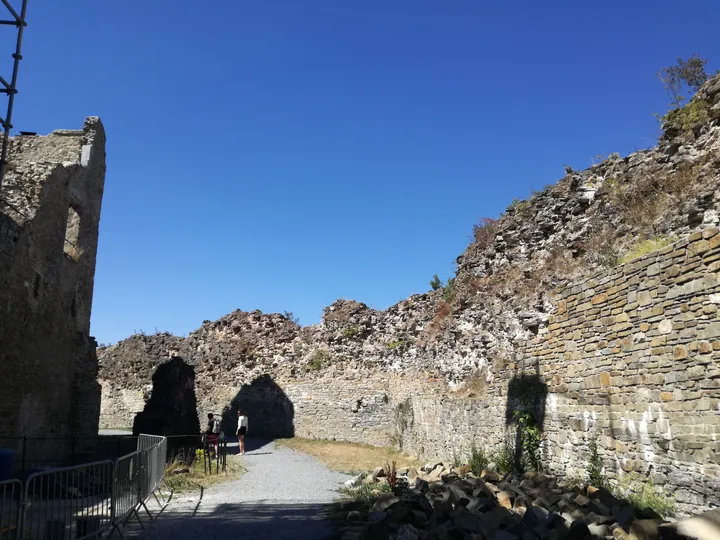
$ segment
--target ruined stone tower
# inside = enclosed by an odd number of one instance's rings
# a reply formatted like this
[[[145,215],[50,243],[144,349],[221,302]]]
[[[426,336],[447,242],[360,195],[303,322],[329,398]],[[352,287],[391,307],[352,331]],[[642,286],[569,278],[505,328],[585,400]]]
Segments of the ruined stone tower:
[[[100,401],[95,340],[89,334],[100,215],[105,175],[105,131],[98,117],[88,117],[82,130],[58,130],[46,136],[24,135],[12,139],[9,154],[9,166],[0,190],[0,437],[39,436],[84,436],[97,434]]]

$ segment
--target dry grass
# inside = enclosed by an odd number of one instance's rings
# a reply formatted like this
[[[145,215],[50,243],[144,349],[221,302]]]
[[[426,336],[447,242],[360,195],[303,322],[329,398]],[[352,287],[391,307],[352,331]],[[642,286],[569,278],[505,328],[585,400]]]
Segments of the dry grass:
[[[213,485],[239,479],[244,469],[241,463],[241,457],[233,455],[227,455],[227,472],[215,473],[215,462],[213,462],[213,474],[205,472],[202,459],[197,459],[189,466],[179,461],[172,462],[167,465],[165,479],[169,487],[175,492],[186,492],[209,487]],[[189,468],[191,472],[180,474],[173,474],[173,470]]]
[[[482,398],[486,396],[487,392],[487,370],[483,367],[470,375],[465,379],[460,387],[450,393],[455,396],[469,398]]]
[[[493,243],[497,227],[497,220],[485,217],[481,219],[478,223],[473,226],[474,240],[479,249],[484,250]]]
[[[409,466],[418,467],[423,463],[415,457],[397,451],[391,448],[377,447],[361,444],[345,442],[296,438],[278,440],[277,443],[292,449],[314,456],[323,462],[329,467],[334,470],[350,474],[372,470],[377,467],[382,466],[387,462],[396,461],[399,467]]]

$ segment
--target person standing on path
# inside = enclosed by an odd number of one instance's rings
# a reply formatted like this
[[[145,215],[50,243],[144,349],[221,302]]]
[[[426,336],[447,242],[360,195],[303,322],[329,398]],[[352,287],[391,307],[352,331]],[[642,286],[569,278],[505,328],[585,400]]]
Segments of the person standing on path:
[[[243,410],[238,410],[238,426],[237,433],[239,445],[239,450],[241,455],[245,454],[244,438],[247,433],[248,429],[248,418]]]
[[[213,413],[208,413],[208,423],[206,431],[206,439],[211,455],[216,455],[218,448],[218,440],[219,434],[221,430],[221,425],[219,420],[215,419]]]

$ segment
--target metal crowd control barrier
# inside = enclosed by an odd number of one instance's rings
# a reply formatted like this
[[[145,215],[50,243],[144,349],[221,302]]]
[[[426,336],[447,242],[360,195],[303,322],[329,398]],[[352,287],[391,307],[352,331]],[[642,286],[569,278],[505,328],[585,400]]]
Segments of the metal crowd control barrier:
[[[23,493],[24,492],[22,483],[18,480],[11,480],[0,482],[0,540],[15,540],[21,537],[21,513]]]
[[[167,453],[167,440],[163,437],[141,435],[138,440],[138,450],[120,458],[114,462],[109,460],[34,473],[28,477],[24,484],[18,480],[0,482],[0,540],[82,540],[92,537],[99,538],[107,533],[111,535],[117,530],[122,538],[121,528],[133,514],[141,524],[139,510],[143,507],[151,519],[155,519],[147,506],[148,499],[153,496],[161,508],[158,513],[163,511],[170,500],[159,490],[164,480],[165,461]]]
[[[99,462],[33,474],[26,480],[22,529],[22,538],[53,540],[63,540],[67,538],[78,540],[100,535],[111,528],[112,519],[114,463],[108,460]]]

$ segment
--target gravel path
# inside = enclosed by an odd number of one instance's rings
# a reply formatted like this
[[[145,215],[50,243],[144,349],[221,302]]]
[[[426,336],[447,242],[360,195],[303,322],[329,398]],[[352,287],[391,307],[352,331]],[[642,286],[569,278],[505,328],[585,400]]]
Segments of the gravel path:
[[[158,540],[182,540],[242,538],[255,540],[266,539],[320,540],[329,536],[333,530],[332,524],[325,515],[330,503],[337,498],[337,489],[349,476],[332,471],[313,457],[296,452],[268,441],[246,438],[246,453],[242,460],[247,470],[239,480],[220,484],[205,490],[201,502],[198,493],[175,495],[166,510],[152,526],[147,528],[143,534],[135,527],[129,536]],[[229,444],[229,453],[237,453],[237,444]]]

